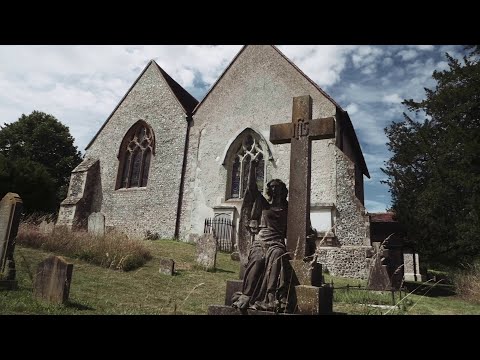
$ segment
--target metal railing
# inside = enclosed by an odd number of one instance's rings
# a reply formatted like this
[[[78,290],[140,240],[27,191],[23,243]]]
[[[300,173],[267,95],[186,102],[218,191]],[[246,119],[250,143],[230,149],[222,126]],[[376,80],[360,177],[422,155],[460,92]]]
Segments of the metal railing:
[[[217,243],[217,249],[220,251],[232,253],[234,249],[234,226],[231,220],[226,218],[206,218],[204,226],[204,233],[212,233]]]

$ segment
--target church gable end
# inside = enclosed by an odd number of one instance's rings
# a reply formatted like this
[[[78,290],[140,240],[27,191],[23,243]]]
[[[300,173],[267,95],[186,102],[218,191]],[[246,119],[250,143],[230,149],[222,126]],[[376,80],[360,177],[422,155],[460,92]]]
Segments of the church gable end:
[[[263,184],[274,178],[284,179],[288,183],[290,160],[290,151],[289,144],[273,145],[269,142],[270,125],[291,121],[293,97],[307,95],[313,98],[313,116],[317,118],[335,116],[336,105],[316,86],[273,46],[265,45],[250,45],[243,48],[195,110],[193,114],[193,125],[190,131],[187,176],[190,180],[188,189],[190,198],[184,203],[184,211],[190,211],[191,223],[182,225],[185,236],[190,232],[198,233],[202,232],[205,218],[213,216],[213,209],[218,206],[235,206],[240,210],[241,202],[241,183],[237,192],[237,182],[242,178],[241,163],[235,164],[234,161],[245,155],[240,151],[227,160],[234,163],[222,163],[222,157],[228,144],[233,143],[241,132],[247,129],[253,129],[265,139],[271,154],[263,157],[265,167]],[[332,179],[335,170],[333,149],[328,146],[330,140],[319,140],[312,144],[312,165],[316,170],[315,187],[312,180],[312,201],[319,203],[333,203],[335,198],[335,184]],[[208,161],[217,157],[219,161]]]
[[[115,228],[141,238],[148,231],[158,234],[163,237],[173,237],[175,233],[179,192],[180,188],[188,120],[197,101],[157,65],[153,60],[146,67],[87,147],[86,157],[99,160],[100,168],[99,183],[101,204],[97,210],[105,214],[106,227]]]

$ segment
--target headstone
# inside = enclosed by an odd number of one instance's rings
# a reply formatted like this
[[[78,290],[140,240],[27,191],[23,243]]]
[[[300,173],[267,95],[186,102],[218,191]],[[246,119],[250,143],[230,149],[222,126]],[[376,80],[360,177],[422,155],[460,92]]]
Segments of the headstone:
[[[241,280],[227,280],[226,289],[225,301],[225,305],[230,306],[232,305],[232,297],[236,292],[240,292],[242,291],[243,281]]]
[[[73,264],[67,263],[63,257],[51,256],[39,264],[34,282],[34,296],[49,302],[59,304],[64,303],[68,300],[71,281],[72,280]]]
[[[388,269],[388,250],[382,245],[377,244],[379,243],[374,243],[375,253],[373,256],[374,258],[370,268],[368,280],[367,285],[367,289],[372,290],[384,291],[391,290],[391,280]]]
[[[89,215],[88,220],[88,233],[95,235],[93,236],[98,236],[102,237],[105,236],[105,218],[104,214],[98,212],[94,212]]]
[[[197,258],[196,260],[198,264],[206,270],[214,270],[216,266],[216,262],[217,246],[214,236],[210,233],[211,234],[204,234],[200,236],[197,240],[196,247]]]
[[[49,235],[53,233],[54,231],[55,226],[54,222],[47,222],[47,220],[43,220],[39,225],[39,232],[45,235]]]
[[[299,284],[302,285],[316,286],[318,287],[322,286],[322,264],[318,263],[315,258],[311,261],[297,260],[290,260],[290,263],[293,268]]]
[[[404,264],[404,275],[405,281],[420,281],[422,282],[426,280],[424,276],[420,273],[419,257],[418,253],[413,252],[404,250],[403,254]]]
[[[0,202],[0,272],[4,281],[14,281],[16,275],[14,257],[15,240],[17,233],[23,207],[23,203],[18,194],[9,192],[4,196]]]
[[[295,313],[306,315],[312,315],[331,314],[333,311],[333,288],[327,285],[321,287],[305,285],[299,285],[295,287],[297,300],[297,309]]]
[[[174,276],[174,265],[175,263],[173,259],[161,258],[160,257],[159,272],[159,273],[172,276],[173,274]]]
[[[270,126],[270,142],[277,144],[291,143],[289,190],[289,205],[287,235],[287,250],[294,255],[294,259],[302,259],[305,255],[306,238],[310,228],[310,190],[311,168],[311,140],[335,138],[335,121],[333,117],[321,119],[312,119],[312,100],[310,96],[293,97],[292,122]]]

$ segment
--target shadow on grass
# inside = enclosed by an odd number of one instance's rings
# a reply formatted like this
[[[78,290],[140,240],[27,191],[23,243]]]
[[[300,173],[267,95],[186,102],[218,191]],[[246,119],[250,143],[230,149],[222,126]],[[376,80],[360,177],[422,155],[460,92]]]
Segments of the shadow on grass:
[[[409,282],[405,281],[404,284],[408,292],[412,292],[416,295],[421,295],[429,297],[443,297],[452,296],[456,295],[455,289],[453,285],[437,284],[429,284],[425,283],[423,284],[416,282]]]
[[[95,310],[95,308],[79,303],[75,301],[69,300],[64,304],[66,308],[71,308],[79,310]]]
[[[226,273],[236,273],[236,271],[226,270],[218,268],[214,270],[213,271],[213,272]]]

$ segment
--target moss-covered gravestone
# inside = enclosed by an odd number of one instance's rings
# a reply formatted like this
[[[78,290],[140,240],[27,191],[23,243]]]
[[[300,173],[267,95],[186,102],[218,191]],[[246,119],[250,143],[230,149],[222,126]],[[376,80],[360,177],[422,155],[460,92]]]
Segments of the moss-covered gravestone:
[[[198,238],[196,245],[196,253],[197,257],[196,261],[198,265],[208,271],[215,270],[216,265],[217,243],[213,235],[214,234],[204,234]]]
[[[51,303],[64,303],[68,300],[71,281],[72,280],[73,264],[67,263],[63,257],[51,256],[38,265],[37,270],[36,277],[34,281],[34,295],[35,297]]]
[[[4,196],[0,202],[0,288],[5,288],[9,289],[17,287],[15,279],[16,275],[14,257],[15,240],[17,233],[23,207],[23,203],[18,194],[9,192]]]

